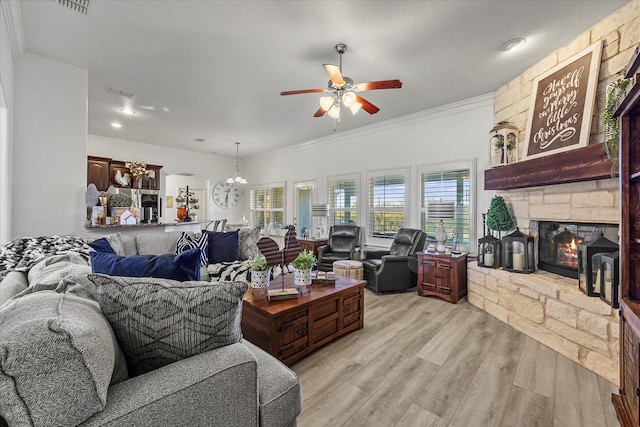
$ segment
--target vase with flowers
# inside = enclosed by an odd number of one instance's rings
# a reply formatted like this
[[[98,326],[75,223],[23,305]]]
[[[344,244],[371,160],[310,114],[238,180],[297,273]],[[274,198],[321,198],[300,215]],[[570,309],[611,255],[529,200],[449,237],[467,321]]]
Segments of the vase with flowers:
[[[155,173],[152,169],[148,169],[145,162],[135,160],[137,161],[126,161],[125,165],[129,170],[130,174],[132,177],[132,182],[133,186],[139,189],[142,187],[142,181],[151,179],[155,178]]]

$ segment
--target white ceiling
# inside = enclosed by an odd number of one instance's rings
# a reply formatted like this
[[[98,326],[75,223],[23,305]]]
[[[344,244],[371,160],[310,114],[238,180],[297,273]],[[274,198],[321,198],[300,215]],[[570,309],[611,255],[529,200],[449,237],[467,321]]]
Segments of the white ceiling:
[[[26,50],[87,69],[89,73],[89,133],[185,149],[235,156],[235,140],[240,142],[240,158],[333,134],[333,119],[311,117],[318,107],[319,93],[281,97],[280,91],[326,87],[328,78],[321,64],[339,62],[333,46],[341,41],[349,46],[343,60],[343,73],[357,82],[400,78],[403,89],[369,91],[360,94],[382,109],[377,115],[344,113],[336,132],[352,129],[492,92],[553,51],[567,43],[624,4],[628,0],[546,1],[507,0],[433,1],[117,1],[91,0],[86,16],[64,7],[55,0],[23,0],[20,4]],[[518,52],[502,52],[499,46],[515,37],[527,37],[528,43]],[[105,92],[108,85],[134,94],[131,99]],[[128,118],[118,110],[129,103],[137,113]],[[116,119],[124,125],[119,131],[109,125]]]

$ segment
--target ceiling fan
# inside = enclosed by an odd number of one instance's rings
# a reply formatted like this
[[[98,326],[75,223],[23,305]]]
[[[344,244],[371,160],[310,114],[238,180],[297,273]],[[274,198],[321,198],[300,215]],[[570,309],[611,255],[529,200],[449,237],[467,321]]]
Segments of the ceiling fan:
[[[348,108],[355,115],[361,108],[370,114],[376,114],[380,109],[376,106],[365,99],[358,95],[359,92],[382,89],[393,89],[402,87],[402,83],[399,79],[368,82],[355,84],[351,78],[342,75],[342,55],[346,52],[347,48],[346,44],[340,43],[334,47],[340,56],[340,65],[326,64],[322,65],[329,76],[328,89],[319,88],[287,91],[280,92],[281,96],[309,93],[327,93],[328,95],[320,98],[320,108],[315,112],[314,117],[321,117],[326,113],[334,119],[340,119],[341,104]]]

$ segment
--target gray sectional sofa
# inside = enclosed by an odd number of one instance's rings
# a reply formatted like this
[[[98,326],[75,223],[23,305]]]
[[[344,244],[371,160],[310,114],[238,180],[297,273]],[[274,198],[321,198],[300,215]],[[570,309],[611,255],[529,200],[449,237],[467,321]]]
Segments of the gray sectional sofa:
[[[173,282],[167,279],[133,279],[91,274],[89,248],[69,237],[73,245],[46,242],[44,250],[24,250],[28,245],[13,245],[9,250],[23,250],[22,260],[7,251],[8,245],[0,245],[0,415],[0,426],[6,423],[11,426],[129,426],[293,426],[301,409],[300,383],[294,372],[276,359],[242,338],[240,331],[241,300],[248,284],[240,282]],[[132,372],[128,341],[135,332],[135,320],[153,318],[149,335],[174,327],[172,332],[149,344],[157,352],[149,357],[155,362],[164,358],[160,366],[143,373]],[[173,253],[179,233],[158,232],[123,236],[108,236],[113,245],[121,244],[126,253]],[[200,330],[201,322],[176,321],[174,317],[161,318],[159,314],[182,299],[193,305],[199,302],[190,292],[205,296],[201,306],[203,323],[225,324],[224,328],[207,335]],[[121,305],[132,289],[144,289],[141,305],[129,310],[130,317],[118,324],[116,319],[124,310]],[[185,339],[196,342],[190,352],[164,357],[174,349],[168,348],[185,337],[172,337],[186,329],[191,331]],[[150,311],[148,295],[164,295]],[[108,292],[118,295],[115,302],[107,299]],[[223,322],[218,316],[227,316]]]

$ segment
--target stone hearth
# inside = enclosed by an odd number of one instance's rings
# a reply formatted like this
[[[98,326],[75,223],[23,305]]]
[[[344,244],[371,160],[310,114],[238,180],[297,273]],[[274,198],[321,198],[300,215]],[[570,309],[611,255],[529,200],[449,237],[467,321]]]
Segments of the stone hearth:
[[[475,261],[468,264],[468,301],[511,326],[615,384],[619,384],[619,330],[618,311],[597,298],[585,296],[578,288],[577,279],[568,278],[539,270],[531,274],[510,273],[503,270],[479,267]]]

